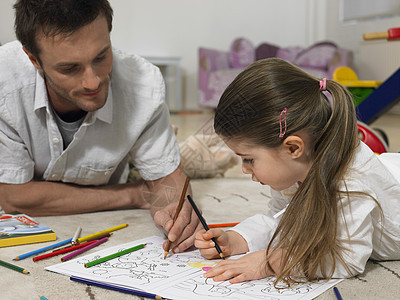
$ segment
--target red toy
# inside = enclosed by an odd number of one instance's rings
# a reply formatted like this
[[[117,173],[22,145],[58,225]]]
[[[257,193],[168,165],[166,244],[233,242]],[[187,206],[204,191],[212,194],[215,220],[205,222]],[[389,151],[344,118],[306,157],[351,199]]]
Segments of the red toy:
[[[388,41],[392,40],[396,40],[400,39],[400,27],[396,28],[391,28],[386,32],[382,32],[366,33],[363,35],[363,39],[366,40],[385,39],[389,40]]]
[[[372,151],[378,154],[384,153],[389,151],[387,143],[381,136],[378,132],[371,128],[367,125],[359,121],[358,122],[358,131],[360,136],[360,140],[364,142]]]

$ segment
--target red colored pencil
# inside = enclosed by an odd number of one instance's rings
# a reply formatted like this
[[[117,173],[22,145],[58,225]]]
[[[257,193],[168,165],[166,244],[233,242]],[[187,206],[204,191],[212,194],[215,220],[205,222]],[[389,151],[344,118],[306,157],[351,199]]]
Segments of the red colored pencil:
[[[238,225],[236,224],[240,224],[237,222],[235,223],[230,223],[214,224],[209,224],[208,227],[211,228],[227,227],[232,227]]]
[[[34,257],[33,260],[35,262],[43,259],[48,258],[73,251],[86,246],[95,242],[95,240],[78,245],[74,246],[67,247],[69,248],[64,248],[59,250],[53,251],[53,252],[38,256]]]

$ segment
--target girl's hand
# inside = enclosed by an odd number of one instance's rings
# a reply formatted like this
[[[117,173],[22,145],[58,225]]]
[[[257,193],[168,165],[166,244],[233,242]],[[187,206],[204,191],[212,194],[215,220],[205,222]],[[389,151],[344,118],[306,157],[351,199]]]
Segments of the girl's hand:
[[[209,278],[213,278],[214,281],[220,281],[229,280],[230,283],[237,283],[250,280],[255,280],[267,277],[273,274],[267,271],[266,258],[266,251],[264,250],[253,252],[235,260],[225,260],[221,261],[214,267],[205,273],[203,277]]]
[[[203,230],[198,231],[195,235],[195,239],[194,246],[199,249],[203,257],[207,259],[220,258],[220,257],[215,247],[215,243],[210,239],[214,238],[216,240],[225,256],[229,256],[231,252],[229,244],[229,237],[227,233],[223,230],[216,228],[218,229],[211,229],[207,231]]]

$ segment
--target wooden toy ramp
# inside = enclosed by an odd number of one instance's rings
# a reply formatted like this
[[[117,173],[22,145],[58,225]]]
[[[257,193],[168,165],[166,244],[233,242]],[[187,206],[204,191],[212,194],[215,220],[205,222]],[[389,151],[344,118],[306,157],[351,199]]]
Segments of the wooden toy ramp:
[[[373,122],[385,113],[397,103],[400,101],[400,68],[394,73],[385,81],[363,100],[356,108],[357,115],[357,119],[367,124],[371,124]]]

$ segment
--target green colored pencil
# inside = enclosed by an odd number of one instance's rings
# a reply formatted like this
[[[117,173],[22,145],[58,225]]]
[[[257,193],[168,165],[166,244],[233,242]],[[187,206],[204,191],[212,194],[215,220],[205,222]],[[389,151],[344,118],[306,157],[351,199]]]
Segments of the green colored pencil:
[[[85,268],[89,268],[90,267],[101,263],[107,261],[121,256],[138,250],[143,248],[147,245],[145,244],[142,244],[135,246],[116,253],[112,254],[109,255],[90,262],[85,264],[84,265]]]
[[[25,270],[25,269],[12,264],[8,263],[4,261],[0,260],[0,265],[1,265],[10,269],[12,269],[21,273],[25,274],[29,274],[29,271]]]

